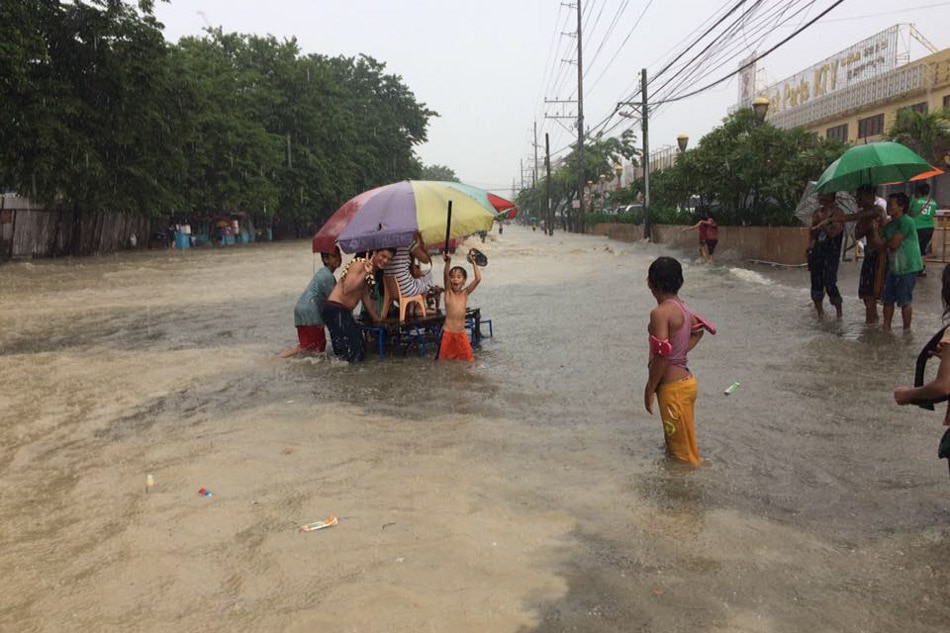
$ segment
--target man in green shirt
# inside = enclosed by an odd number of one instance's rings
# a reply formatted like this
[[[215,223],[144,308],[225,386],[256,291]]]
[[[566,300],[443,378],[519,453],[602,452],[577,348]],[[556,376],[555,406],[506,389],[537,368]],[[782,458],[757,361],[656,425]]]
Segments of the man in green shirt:
[[[918,273],[924,268],[914,219],[908,215],[909,200],[905,193],[896,193],[888,196],[887,211],[891,219],[875,237],[877,242],[890,253],[890,260],[883,291],[883,330],[890,331],[895,304],[901,307],[903,327],[906,331],[911,328],[913,290]]]
[[[935,225],[934,220],[936,213],[937,206],[930,194],[930,186],[924,182],[916,184],[915,191],[915,197],[911,200],[908,214],[913,217],[917,228],[919,244],[922,257],[926,256],[932,237]],[[926,277],[926,266],[918,275]]]

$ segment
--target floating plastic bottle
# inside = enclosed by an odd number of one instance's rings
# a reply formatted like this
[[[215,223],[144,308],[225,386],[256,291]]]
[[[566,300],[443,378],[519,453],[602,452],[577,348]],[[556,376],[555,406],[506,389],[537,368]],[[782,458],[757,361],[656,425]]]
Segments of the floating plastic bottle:
[[[729,395],[733,393],[739,388],[740,384],[739,382],[733,382],[731,385],[724,390],[724,395]]]

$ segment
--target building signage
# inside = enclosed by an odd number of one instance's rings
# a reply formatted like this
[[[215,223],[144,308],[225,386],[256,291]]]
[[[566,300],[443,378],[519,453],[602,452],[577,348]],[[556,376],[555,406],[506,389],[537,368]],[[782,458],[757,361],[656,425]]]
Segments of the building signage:
[[[900,25],[890,28],[864,40],[783,81],[768,86],[762,93],[770,100],[770,115],[807,103],[811,100],[878,76],[898,66],[899,36]]]

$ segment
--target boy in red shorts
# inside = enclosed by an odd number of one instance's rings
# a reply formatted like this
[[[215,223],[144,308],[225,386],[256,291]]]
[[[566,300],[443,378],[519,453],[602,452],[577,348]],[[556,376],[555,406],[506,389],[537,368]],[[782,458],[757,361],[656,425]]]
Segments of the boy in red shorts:
[[[306,289],[299,299],[294,310],[294,319],[299,341],[299,345],[280,354],[282,358],[289,358],[301,352],[324,352],[326,348],[326,335],[321,311],[336,283],[333,273],[341,264],[341,254],[338,247],[334,247],[334,252],[320,254],[324,267],[317,271]]]
[[[475,259],[473,252],[469,252],[468,259],[474,269],[474,279],[468,286],[464,285],[467,279],[467,273],[463,267],[450,267],[451,257],[447,252],[444,256],[445,265],[443,274],[445,287],[444,300],[446,317],[443,327],[443,333],[438,358],[440,360],[457,360],[474,361],[474,357],[469,339],[465,329],[465,315],[467,308],[467,299],[481,281],[480,269]]]

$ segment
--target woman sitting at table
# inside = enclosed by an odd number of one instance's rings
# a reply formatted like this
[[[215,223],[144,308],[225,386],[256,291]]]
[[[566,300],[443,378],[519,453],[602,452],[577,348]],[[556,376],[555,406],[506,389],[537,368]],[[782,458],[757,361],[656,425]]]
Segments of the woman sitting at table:
[[[384,268],[384,276],[393,276],[399,287],[399,291],[403,296],[410,297],[421,295],[429,296],[430,292],[437,295],[441,290],[434,284],[430,270],[423,273],[420,267],[416,266],[415,261],[431,264],[431,258],[426,249],[421,233],[417,232],[412,245],[397,248],[396,253],[389,264]],[[398,297],[392,296],[386,287],[384,298],[382,314],[388,314],[393,303]]]

